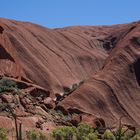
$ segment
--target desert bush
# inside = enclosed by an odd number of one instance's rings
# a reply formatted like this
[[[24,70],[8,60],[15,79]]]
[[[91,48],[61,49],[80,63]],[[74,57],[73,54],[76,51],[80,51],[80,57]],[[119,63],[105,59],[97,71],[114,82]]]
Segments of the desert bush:
[[[140,140],[140,135],[136,135],[132,138],[128,140]]]
[[[98,140],[98,137],[96,133],[89,133],[87,137],[88,140]]]
[[[71,92],[72,90],[72,88],[70,87],[63,87],[64,93],[65,94],[67,94]]]
[[[75,83],[69,87],[63,87],[64,93],[64,95],[68,95],[69,94],[75,90],[84,83],[84,80],[82,80],[78,83]]]
[[[79,82],[79,86],[81,86],[83,83],[84,85],[84,82],[86,81],[82,80]]]
[[[72,126],[66,126],[59,128],[55,129],[52,134],[53,138],[56,140],[97,140],[98,138],[97,134],[94,131],[89,125],[82,123],[80,123],[77,128]]]
[[[116,140],[115,135],[114,137],[113,133],[108,130],[106,130],[102,137],[103,139],[112,140]]]
[[[73,138],[76,134],[76,129],[75,131],[76,128],[75,127],[65,126],[64,127],[58,128],[53,131],[52,136],[54,138],[56,139],[54,140],[72,140]]]
[[[81,122],[78,126],[78,127],[69,126],[65,126],[60,128],[58,128],[54,130],[52,135],[54,139],[55,140],[140,140],[139,137],[140,139],[140,131],[137,131],[136,135],[132,135],[135,133],[131,133],[127,131],[121,127],[120,127],[114,131],[108,130],[105,131],[104,134],[101,134],[97,131],[99,130],[94,130],[93,128],[86,124],[82,123]]]
[[[27,137],[27,140],[47,140],[47,137],[43,134],[40,132],[35,131],[37,130],[31,130],[26,133]]]
[[[130,140],[140,140],[140,129],[138,129],[137,128],[136,133]]]
[[[118,128],[113,128],[115,127],[109,128],[104,128],[106,127],[99,129],[101,128],[96,128],[94,129],[88,125],[83,123],[81,123],[76,127],[70,126],[66,126],[59,128],[58,128],[54,130],[52,135],[54,139],[55,140],[140,140],[140,129],[136,129],[134,126],[123,124],[121,122],[121,117],[120,119]],[[104,132],[100,130],[102,130],[103,128]],[[61,111],[60,113],[57,114],[61,114]]]
[[[58,128],[54,130],[52,134],[52,137],[56,140],[62,140],[63,138],[64,133],[63,135],[64,132],[59,128]]]
[[[47,137],[43,134],[40,132],[39,133],[39,140],[47,140]]]
[[[0,140],[8,140],[8,133],[4,128],[0,128]]]
[[[84,137],[88,137],[89,134],[93,134],[94,132],[94,131],[89,125],[82,123],[80,123],[77,128],[76,131],[76,135],[78,140],[82,140],[86,138]]]
[[[2,78],[0,81],[0,92],[3,92],[11,90],[13,88],[17,88],[17,85],[15,81],[5,78]]]
[[[28,131],[27,134],[27,139],[30,140],[37,140],[38,133],[34,130],[30,130],[32,131]]]

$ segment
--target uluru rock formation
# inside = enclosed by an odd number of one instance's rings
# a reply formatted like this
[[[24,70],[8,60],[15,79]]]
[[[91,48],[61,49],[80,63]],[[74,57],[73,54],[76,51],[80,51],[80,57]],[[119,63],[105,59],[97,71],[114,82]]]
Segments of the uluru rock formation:
[[[86,121],[87,119],[86,113],[94,118],[102,118],[108,126],[115,124],[121,117],[124,117],[123,122],[131,124],[135,126],[140,126],[140,49],[140,22],[135,22],[127,24],[108,26],[80,26],[50,29],[31,23],[5,19],[0,19],[0,77],[8,77],[14,80],[25,93],[29,93],[30,97],[27,99],[27,95],[24,94],[25,99],[19,95],[21,107],[17,112],[24,114],[22,120],[24,119],[24,115],[29,115],[24,112],[29,112],[35,115],[37,112],[31,112],[33,106],[37,105],[39,110],[47,111],[47,110],[39,106],[44,104],[48,109],[53,108],[59,109],[66,114],[70,113],[79,113]],[[10,97],[2,97],[2,99],[10,99]],[[28,122],[32,122],[30,117]]]
[[[107,38],[110,46],[106,46],[110,49],[109,54],[106,60],[102,69],[100,70],[86,81],[83,85],[64,100],[64,101],[60,102],[60,106],[61,106],[67,110],[71,110],[75,107],[84,112],[90,113],[97,116],[105,119],[110,125],[120,118],[120,117],[125,116],[124,121],[131,123],[135,125],[139,125],[140,115],[139,116],[140,106],[140,84],[139,86],[140,80],[140,76],[139,78],[140,70],[140,38],[139,40],[140,34],[140,23],[133,23],[122,29],[114,32],[109,36],[110,42]],[[113,42],[111,41],[113,37]]]

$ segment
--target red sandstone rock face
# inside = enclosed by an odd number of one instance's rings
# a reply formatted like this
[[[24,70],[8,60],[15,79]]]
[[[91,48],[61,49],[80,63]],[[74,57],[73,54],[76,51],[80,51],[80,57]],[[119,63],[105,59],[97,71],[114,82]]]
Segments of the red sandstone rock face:
[[[73,112],[77,111],[89,114],[94,118],[98,117],[104,119],[108,126],[116,123],[121,116],[126,116],[123,121],[137,126],[140,125],[140,103],[140,91],[139,82],[140,60],[137,59],[140,57],[140,23],[134,23],[121,25],[107,26],[101,26],[97,27],[91,26],[84,26],[70,27],[59,29],[50,29],[26,22],[19,22],[11,20],[1,19],[0,20],[0,76],[4,75],[13,77],[25,82],[32,84],[31,88],[37,85],[51,92],[50,96],[54,98],[55,94],[59,95],[63,95],[63,88],[71,91],[60,100],[59,100],[57,106],[66,112],[69,111]],[[31,90],[31,95],[36,97],[36,90]],[[84,84],[78,85],[83,80],[84,80]],[[46,90],[47,97],[49,95]],[[46,99],[47,105],[48,103],[48,99]],[[28,102],[27,100],[22,102]]]
[[[127,27],[117,31],[115,31],[110,35],[116,37],[117,40],[114,46],[115,48],[110,51],[109,55],[104,64],[103,68],[86,81],[83,85],[62,101],[59,105],[67,110],[72,110],[74,107],[82,111],[105,119],[105,121],[110,127],[113,123],[115,126],[118,122],[119,118],[123,116],[123,121],[127,123],[131,123],[136,126],[140,126],[140,103],[139,105],[140,99],[140,94],[139,75],[135,73],[140,72],[140,64],[139,60],[140,56],[140,23],[132,23],[134,24],[127,25]]]
[[[3,52],[1,55],[0,63],[1,63],[0,73],[10,75],[16,77],[21,77],[27,78],[39,85],[48,89],[52,89],[54,92],[58,92],[62,91],[62,87],[64,86],[68,87],[75,83],[77,83],[82,80],[88,79],[92,75],[99,71],[98,70],[102,68],[104,62],[108,55],[107,54],[102,47],[101,43],[97,38],[105,38],[109,32],[112,28],[108,27],[104,29],[103,27],[72,27],[61,29],[56,29],[52,30],[34,24],[14,21],[10,20],[0,19],[0,26],[4,28],[3,34],[0,34],[0,48]]]

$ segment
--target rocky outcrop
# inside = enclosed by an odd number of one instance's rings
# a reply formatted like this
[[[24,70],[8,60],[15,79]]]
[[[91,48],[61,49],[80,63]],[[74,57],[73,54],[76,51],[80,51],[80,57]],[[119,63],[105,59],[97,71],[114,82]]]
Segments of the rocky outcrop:
[[[28,112],[35,113],[34,106],[39,106],[39,110],[47,111],[48,109],[53,108],[60,109],[66,114],[78,113],[85,118],[86,121],[90,123],[96,124],[96,118],[103,118],[105,121],[107,126],[114,125],[118,123],[119,118],[123,116],[123,122],[132,124],[136,126],[140,126],[140,111],[139,107],[140,95],[140,78],[139,74],[140,66],[140,23],[136,22],[122,25],[104,26],[79,26],[53,29],[49,29],[38,25],[26,22],[20,22],[12,20],[0,19],[0,77],[7,76],[15,79],[19,87],[32,98],[27,99],[26,96],[20,99],[22,107]],[[11,101],[10,95],[1,97],[7,99],[7,103]],[[87,113],[89,117],[85,117]],[[82,81],[82,84],[78,84]]]
[[[123,121],[126,123],[130,123],[136,126],[140,126],[140,114],[139,116],[140,111],[139,107],[140,95],[139,76],[138,72],[140,63],[139,64],[140,52],[140,44],[139,40],[140,36],[140,23],[135,23],[130,25],[124,30],[123,29],[117,32],[113,32],[113,35],[117,40],[114,45],[114,49],[111,47],[107,49],[110,50],[109,55],[104,64],[103,69],[99,70],[97,74],[94,75],[90,78],[79,88],[66,98],[59,104],[63,109],[68,110],[72,109],[73,107],[83,111],[89,113],[93,114],[93,116],[103,117],[108,126],[117,125],[119,121],[118,121],[123,115]]]
[[[63,87],[68,87],[83,80],[87,79],[94,74],[98,72],[102,68],[105,61],[108,55],[102,46],[102,42],[97,39],[101,37],[103,40],[113,28],[111,27],[106,28],[102,27],[70,27],[62,29],[48,29],[34,24],[14,21],[12,20],[0,19],[0,24],[3,29],[4,27],[4,33],[0,35],[0,46],[2,50],[3,48],[4,53],[1,53],[4,55],[0,61],[1,65],[0,71],[1,75],[9,75],[13,77],[19,77],[17,78],[23,77],[30,80],[36,84],[48,89],[52,90],[56,93],[63,92]]]

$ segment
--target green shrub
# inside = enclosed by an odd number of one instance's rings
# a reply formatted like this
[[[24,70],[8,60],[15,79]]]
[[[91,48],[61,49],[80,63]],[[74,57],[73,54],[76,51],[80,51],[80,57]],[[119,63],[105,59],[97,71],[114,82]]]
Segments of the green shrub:
[[[88,139],[89,140],[98,140],[98,135],[97,137],[96,133],[89,133],[87,137]]]
[[[86,81],[82,80],[79,82],[79,86],[81,86],[83,83],[84,85],[84,82]]]
[[[70,92],[71,92],[72,89],[69,87],[63,87],[64,93],[67,94]]]
[[[111,132],[107,130],[106,130],[104,134],[103,135],[103,139],[112,140],[116,140],[115,137],[112,132]]]
[[[140,129],[136,129],[136,135],[140,136]]]
[[[27,135],[27,140],[47,140],[47,137],[43,134],[40,132],[35,131],[37,130],[31,130],[29,131],[28,131],[26,135]]]
[[[76,132],[75,127],[65,126],[64,127],[58,128],[54,130],[52,134],[53,138],[55,138],[55,140],[64,140],[62,139],[67,140],[71,140],[76,134]]]
[[[40,132],[39,135],[39,140],[47,140],[47,137],[43,134]]]
[[[95,130],[87,124],[81,123],[77,126],[79,127],[66,126],[58,128],[53,131],[52,135],[54,139],[55,140],[140,140],[140,130],[137,129],[136,134],[134,130],[123,128],[123,126],[119,127],[119,128],[112,132],[111,130],[107,130],[103,133],[105,134],[99,134],[101,133],[97,130]]]
[[[90,134],[94,133],[94,131],[89,125],[82,123],[80,123],[77,128],[76,131],[77,139],[79,140],[83,140],[83,138],[88,136]]]
[[[8,133],[7,132],[4,128],[0,128],[0,140],[8,140],[8,139],[7,136],[8,138]]]
[[[140,140],[140,129],[137,129],[136,132],[135,136],[129,140]]]
[[[58,128],[54,130],[52,134],[52,137],[56,139],[54,140],[62,140],[63,139],[63,135],[64,135],[62,130],[59,128]]]
[[[16,82],[12,80],[6,78],[2,78],[0,81],[0,93],[3,92],[11,90],[13,88],[17,88]]]
[[[94,131],[89,125],[82,123],[80,123],[76,129],[76,127],[66,126],[59,128],[55,129],[52,134],[52,137],[56,140],[97,140],[98,138],[97,134]]]
[[[74,91],[75,90],[84,83],[84,80],[82,80],[78,83],[75,83],[73,84],[69,87],[63,87],[64,93],[66,95]]]
[[[27,132],[27,139],[30,140],[37,140],[37,136],[38,136],[37,132],[35,130],[31,130]]]
[[[129,140],[140,140],[140,135],[135,135],[134,137]]]

